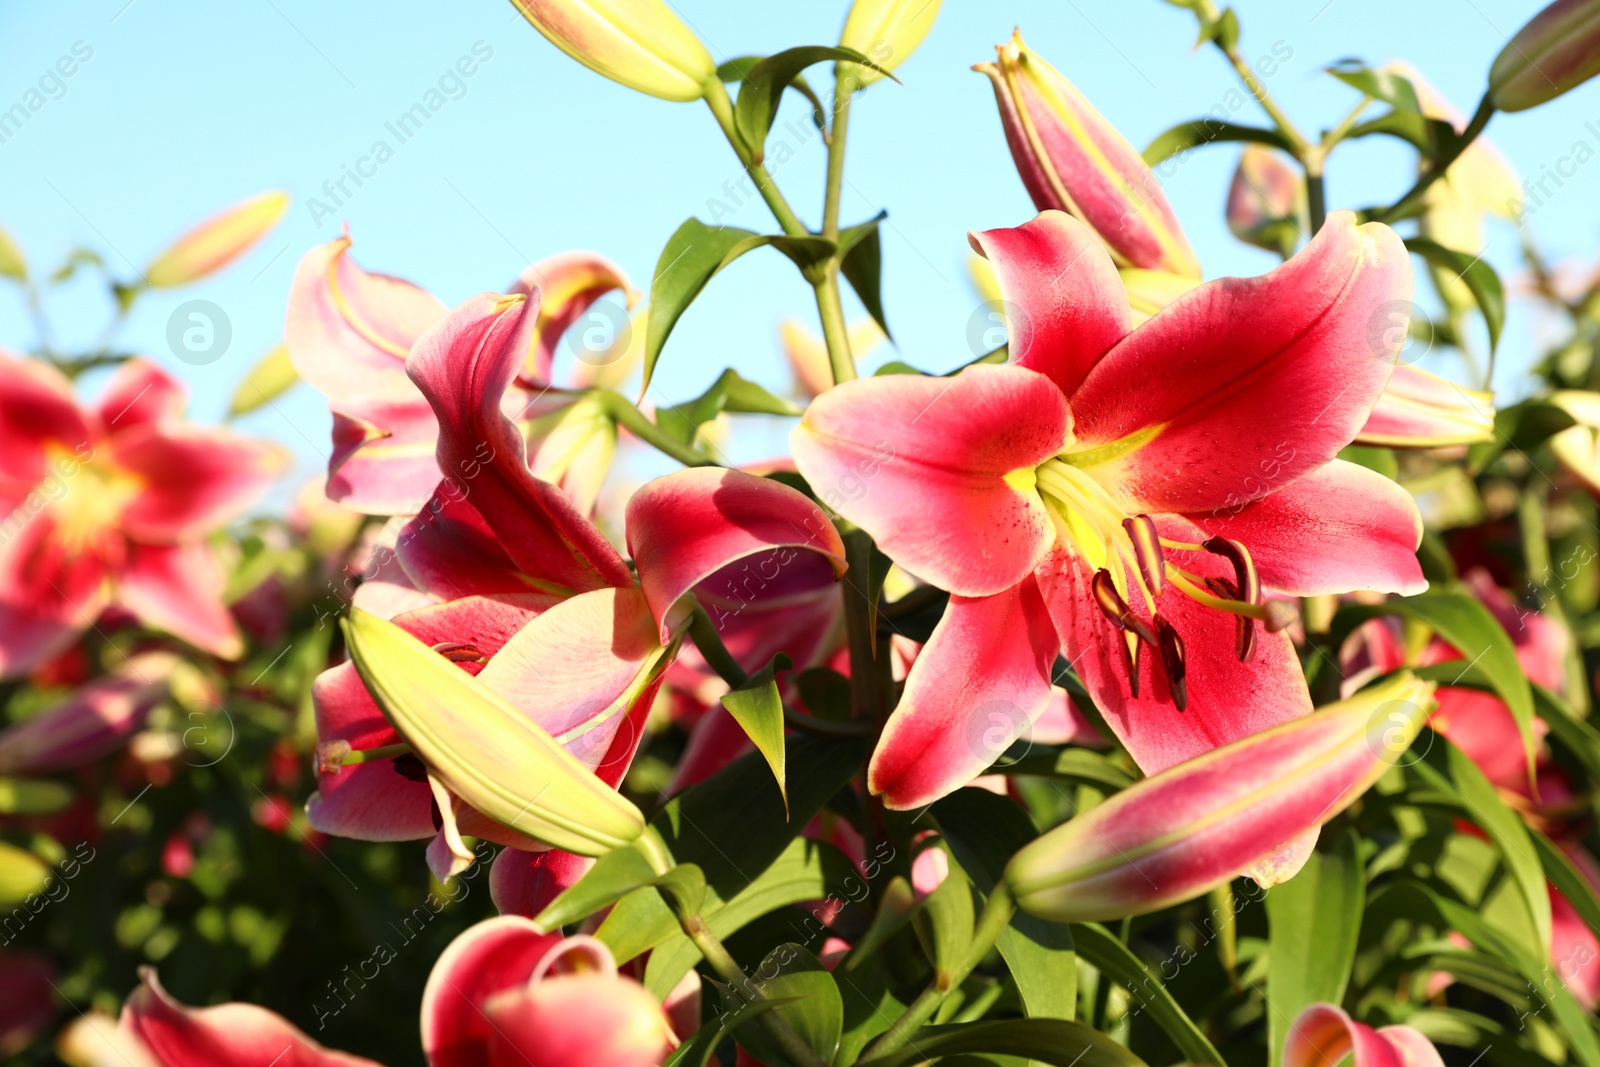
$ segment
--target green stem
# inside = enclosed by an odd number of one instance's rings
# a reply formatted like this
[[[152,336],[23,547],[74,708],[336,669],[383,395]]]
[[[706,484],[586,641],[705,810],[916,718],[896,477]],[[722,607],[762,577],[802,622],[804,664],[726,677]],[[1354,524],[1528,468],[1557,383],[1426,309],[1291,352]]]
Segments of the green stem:
[[[827,348],[834,383],[839,384],[856,379],[857,375],[854,359],[850,346],[838,281],[838,269],[836,264],[830,264],[822,278],[813,283],[824,340]]]
[[[705,99],[729,143],[745,167],[760,194],[787,235],[792,236],[806,236],[809,232],[792,210],[762,163],[753,161],[734,125],[733,104],[720,80],[712,80],[708,85]]]
[[[1408,217],[1420,202],[1427,189],[1443,175],[1485,128],[1496,110],[1486,94],[1467,126],[1452,142],[1443,156],[1434,160],[1432,164],[1407,193],[1402,196],[1396,203],[1375,217],[1374,221],[1389,223]]]
[[[831,240],[837,240],[839,233],[839,220],[845,149],[851,103],[856,87],[853,65],[837,64],[835,70],[834,115],[830,130],[822,234]]]
[[[658,424],[652,421],[625,397],[613,390],[601,389],[593,393],[601,400],[604,410],[615,422],[658,450],[687,466],[721,466],[716,460],[667,435]]]
[[[759,1001],[761,996],[717,936],[700,915],[678,913],[680,927],[704,958],[739,996],[747,995]],[[826,1063],[776,1010],[767,1010],[757,1018],[791,1063],[804,1067],[827,1067]],[[677,905],[672,895],[663,893],[663,897],[677,912]]]
[[[870,566],[872,543],[865,531],[855,530],[845,536],[846,560],[848,567],[844,580],[847,637],[852,683],[852,714],[858,720],[875,724],[880,717],[874,660],[876,639],[875,628],[875,598]]]
[[[341,763],[346,766],[378,761],[412,753],[412,747],[406,743],[400,743],[366,750],[354,750],[344,757]]]
[[[748,682],[748,675],[724,645],[712,621],[702,605],[696,604],[690,619],[688,634],[707,663],[730,687],[737,688]]]
[[[1304,154],[1311,144],[1267,91],[1263,83],[1259,81],[1249,64],[1236,49],[1225,46],[1219,38],[1213,41],[1230,62],[1249,91],[1276,125],[1290,145],[1293,154],[1299,159],[1303,159]]]
[[[942,981],[938,977],[923,991],[890,1027],[863,1055],[862,1062],[897,1050],[909,1042],[918,1028],[933,1016],[949,993],[960,986],[988,953],[1015,913],[1016,904],[1007,883],[1003,879],[996,883],[987,900],[975,927],[967,955]]]
[[[1334,128],[1324,134],[1321,143],[1324,150],[1329,150],[1346,137],[1359,117],[1372,102],[1372,98],[1364,96],[1339,122]]]
[[[1324,149],[1319,146],[1314,146],[1307,151],[1303,161],[1306,176],[1308,209],[1310,228],[1312,237],[1318,232],[1326,221],[1327,209],[1326,191],[1323,170],[1325,159]]]

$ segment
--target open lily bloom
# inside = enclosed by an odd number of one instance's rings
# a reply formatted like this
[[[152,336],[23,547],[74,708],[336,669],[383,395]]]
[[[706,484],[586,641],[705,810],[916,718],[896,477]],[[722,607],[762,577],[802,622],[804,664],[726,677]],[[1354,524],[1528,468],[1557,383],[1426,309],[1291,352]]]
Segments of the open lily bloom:
[[[1012,315],[1009,365],[971,367],[951,378],[887,376],[845,384],[815,400],[791,439],[799,469],[820,492],[851,477],[864,484],[838,511],[867,530],[899,565],[953,594],[948,609],[913,669],[871,763],[870,784],[895,809],[924,805],[979,775],[998,750],[971,737],[989,731],[996,711],[1015,737],[1047,707],[1057,653],[1065,653],[1109,725],[1148,774],[1311,711],[1309,696],[1278,605],[1262,595],[1266,588],[1297,597],[1362,588],[1413,594],[1426,586],[1415,557],[1421,522],[1409,494],[1378,474],[1334,458],[1357,434],[1389,377],[1395,349],[1375,346],[1367,328],[1375,309],[1410,295],[1410,265],[1393,231],[1336,212],[1307,249],[1265,277],[1205,282],[1130,332],[1127,298],[1109,257],[1086,226],[1061,213],[1047,212],[1021,227],[975,235],[972,242],[993,261]]]
[[[665,1008],[631,977],[620,975],[606,945],[592,937],[540,933],[532,921],[515,916],[503,916],[476,924],[456,938],[435,963],[422,1001],[422,1042],[431,1067],[481,1067],[517,1063],[556,1067],[603,1064],[607,1067],[657,1067],[678,1043]]]
[[[95,406],[79,407],[67,378],[48,364],[0,352],[0,531],[0,677],[16,677],[63,650],[110,606],[122,607],[147,626],[165,631],[215,655],[230,659],[242,653],[242,641],[222,599],[225,576],[205,537],[256,501],[285,465],[285,455],[271,444],[179,421],[186,396],[182,385],[152,363],[134,359],[118,367]]]
[[[787,574],[811,576],[819,560],[831,583],[843,569],[843,545],[817,505],[780,483],[735,471],[704,468],[676,472],[643,486],[627,505],[627,537],[638,575],[557,488],[533,475],[524,460],[522,435],[498,404],[521,365],[539,318],[534,299],[481,294],[455,310],[415,344],[409,370],[438,417],[440,469],[456,473],[400,535],[398,557],[418,589],[443,601],[399,615],[394,623],[450,659],[531,720],[611,786],[621,781],[643,736],[644,719],[683,636],[688,594],[735,566],[752,565],[776,589]],[[318,792],[307,809],[315,828],[371,841],[439,837],[429,855],[437,871],[451,873],[472,857],[457,846],[458,830],[530,850],[539,845],[462,807],[452,814],[414,758],[342,766],[349,754],[386,748],[402,740],[348,663],[324,672],[314,690],[323,753]]]
[[[440,480],[434,457],[439,428],[431,407],[405,374],[405,360],[419,337],[447,314],[441,301],[408,281],[364,271],[348,255],[352,240],[346,235],[308,252],[298,267],[290,297],[284,340],[299,375],[328,397],[335,422],[327,494],[349,507],[372,515],[414,514],[429,498]],[[615,446],[615,427],[568,393],[550,387],[556,346],[563,333],[606,293],[617,289],[634,296],[626,278],[610,261],[585,253],[568,253],[531,265],[510,289],[513,294],[541,293],[538,327],[529,338],[518,389],[501,398],[511,416],[524,424],[532,467],[570,492],[581,511],[591,510]]]
[[[1352,1019],[1342,1008],[1328,1003],[1315,1003],[1303,1010],[1291,1024],[1282,1059],[1283,1067],[1326,1067],[1351,1057],[1353,1067],[1443,1067],[1443,1061],[1434,1045],[1420,1032],[1410,1026],[1394,1025],[1375,1029]]]

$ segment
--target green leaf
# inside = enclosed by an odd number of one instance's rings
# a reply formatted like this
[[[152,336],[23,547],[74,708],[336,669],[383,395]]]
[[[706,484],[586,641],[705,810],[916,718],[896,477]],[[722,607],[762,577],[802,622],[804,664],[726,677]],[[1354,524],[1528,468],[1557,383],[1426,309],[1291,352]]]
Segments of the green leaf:
[[[1050,1018],[1027,1018],[926,1027],[918,1031],[905,1049],[859,1061],[858,1067],[908,1067],[963,1054],[995,1054],[1025,1057],[1058,1067],[1143,1067],[1144,1061],[1106,1035],[1080,1023]],[[1221,1058],[1199,1062],[1222,1063]]]
[[[1428,158],[1438,155],[1456,135],[1454,127],[1446,121],[1429,117],[1420,113],[1401,110],[1392,110],[1380,116],[1354,126],[1342,140],[1352,140],[1374,135],[1388,135],[1407,141]]]
[[[759,163],[763,160],[765,141],[776,114],[782,93],[806,68],[819,62],[841,60],[860,64],[898,81],[894,76],[854,49],[838,46],[799,46],[782,51],[759,61],[743,71],[742,84],[734,110],[734,125],[740,139],[751,154],[752,162]]]
[[[839,1045],[844,1019],[843,1000],[834,978],[806,948],[796,943],[786,943],[772,950],[747,981],[761,997],[786,1001],[775,1009],[804,1041],[826,1061],[830,1061]],[[797,1067],[781,1050],[759,1022],[745,1022],[738,1026],[735,1040],[757,1059],[774,1067]],[[725,1002],[740,1003],[749,991],[738,989],[724,990]]]
[[[1365,901],[1365,873],[1359,857],[1360,838],[1352,831],[1339,841],[1336,852],[1315,852],[1299,874],[1270,890],[1265,898],[1270,934],[1267,985],[1268,1018],[1271,1064],[1280,1063],[1288,1025],[1306,1007],[1315,1002],[1342,1003],[1353,964]]]
[[[1513,642],[1485,606],[1469,594],[1451,591],[1429,592],[1414,596],[1392,599],[1377,605],[1350,605],[1341,609],[1336,620],[1337,635],[1329,635],[1334,648],[1361,622],[1374,617],[1397,614],[1426,625],[1467,659],[1463,666],[1478,668],[1511,710],[1522,736],[1528,768],[1532,771],[1538,739],[1534,731],[1533,699],[1530,685],[1519,664]]]
[[[1585,770],[1592,779],[1600,780],[1600,732],[1586,720],[1582,718],[1561,698],[1540,686],[1533,685],[1533,691],[1540,718],[1548,725],[1550,733],[1583,764]]]
[[[1135,778],[1126,770],[1102,754],[1084,749],[1068,747],[1056,752],[1047,752],[1036,755],[1031,754],[1003,767],[994,767],[993,771],[1004,774],[1046,777],[1089,784],[1114,793],[1132,784]]]
[[[1372,98],[1388,104],[1400,111],[1420,114],[1422,110],[1414,87],[1410,80],[1394,72],[1371,68],[1359,59],[1349,58],[1340,60],[1325,68],[1328,73]]]
[[[579,880],[556,897],[534,920],[544,931],[552,931],[577,922],[615,903],[634,890],[654,885],[663,872],[660,858],[662,845],[653,830],[647,828],[639,839],[627,846],[615,849],[598,858],[594,865]]]
[[[11,277],[20,280],[25,280],[27,276],[26,260],[20,248],[8,232],[0,227],[0,275]]]
[[[300,379],[285,346],[281,344],[268,351],[247,374],[233,394],[227,415],[229,419],[249,412],[275,399],[295,384]]]
[[[1546,877],[1574,908],[1594,933],[1600,938],[1600,898],[1593,887],[1562,850],[1536,829],[1530,829],[1530,834]]]
[[[1522,948],[1542,956],[1550,942],[1552,920],[1545,876],[1529,831],[1519,813],[1508,806],[1474,761],[1442,735],[1425,733],[1413,747],[1425,747],[1426,757],[1412,767],[1427,784],[1457,800],[1464,815],[1490,837],[1518,889],[1528,921],[1523,933],[1532,940]]]
[[[795,681],[800,700],[808,713],[819,718],[834,721],[844,721],[852,718],[850,681],[837,672],[825,667],[813,667],[800,673]]]
[[[1483,315],[1488,330],[1491,354],[1496,348],[1504,322],[1505,312],[1505,299],[1502,285],[1495,270],[1480,257],[1447,248],[1427,238],[1414,237],[1405,239],[1407,249],[1423,258],[1435,267],[1455,274],[1465,283]]]
[[[1026,813],[1008,798],[980,790],[962,789],[936,802],[933,812],[954,853],[981,893],[990,892],[1013,854],[1038,835]],[[1028,1016],[1072,1019],[1077,1005],[1077,972],[1074,942],[1069,925],[1041,920],[1018,910],[996,944],[1016,984]]]
[[[745,683],[722,697],[721,702],[766,760],[772,772],[784,801],[786,818],[789,812],[785,776],[785,753],[784,710],[776,679],[777,671],[790,669],[793,663],[786,654],[778,653],[757,673],[749,677]]]
[[[1399,473],[1398,461],[1394,451],[1388,448],[1353,445],[1349,445],[1339,451],[1338,458],[1369,469],[1393,481],[1397,481]]]
[[[653,277],[647,321],[642,392],[648,389],[660,352],[678,319],[716,273],[749,250],[768,245],[778,248],[802,267],[830,256],[836,246],[825,238],[764,235],[733,227],[710,227],[692,217],[681,224],[663,248]]]
[[[780,1006],[784,1001],[770,1000],[748,1001],[734,1011],[722,1015],[705,1023],[694,1035],[671,1054],[664,1063],[662,1067],[708,1067],[719,1044],[739,1025]]]
[[[967,954],[972,939],[975,914],[970,883],[967,875],[942,842],[932,842],[926,847],[945,851],[948,862],[948,873],[936,889],[923,900],[915,923],[939,979],[948,987],[953,973]]]
[[[882,302],[881,290],[882,256],[878,223],[887,216],[885,211],[874,218],[842,230],[838,239],[842,257],[840,270],[886,338],[892,339]]]
[[[0,814],[13,815],[39,815],[58,811],[70,805],[74,795],[73,790],[64,783],[47,780],[31,780],[16,778],[0,778]]]
[[[1078,955],[1103,972],[1103,976],[1124,985],[1134,997],[1143,1003],[1153,1019],[1190,1062],[1227,1067],[1226,1061],[1153,972],[1119,940],[1098,923],[1071,924]]]
[[[1478,474],[1508,447],[1528,453],[1556,434],[1577,424],[1572,415],[1564,409],[1546,401],[1534,399],[1497,410],[1494,417],[1494,438],[1490,441],[1477,443],[1469,447],[1468,468],[1471,473]]]
[[[720,80],[726,83],[735,83],[744,81],[749,71],[766,58],[759,55],[750,55],[733,58],[719,65],[717,72]],[[826,111],[821,100],[802,76],[797,75],[790,83],[789,88],[800,93],[812,104],[812,122],[819,131],[826,131]]]
[[[1177,124],[1156,137],[1141,153],[1147,165],[1154,166],[1177,154],[1197,147],[1226,142],[1248,142],[1268,145],[1286,151],[1292,151],[1290,144],[1281,134],[1269,129],[1253,127],[1212,119],[1198,119]]]
[[[1592,1027],[1590,1017],[1572,996],[1561,979],[1546,962],[1547,950],[1543,948],[1535,955],[1528,955],[1521,946],[1504,938],[1500,932],[1482,920],[1475,911],[1426,887],[1412,883],[1402,883],[1394,891],[1419,893],[1430,901],[1443,921],[1460,932],[1482,953],[1497,955],[1513,966],[1525,981],[1528,991],[1534,992],[1551,1010],[1555,1023],[1568,1042],[1575,1061],[1586,1067],[1600,1067],[1600,1044]]]
[[[905,1005],[896,998],[891,990],[887,967],[883,955],[875,950],[864,953],[852,952],[852,958],[834,972],[844,1001],[844,1024],[839,1048],[834,1060],[838,1064],[853,1064],[870,1042],[886,1031],[905,1009]],[[909,884],[899,880],[910,894]]]
[[[43,891],[50,882],[52,875],[50,867],[32,853],[0,841],[0,904],[6,904],[25,899],[30,895]]]
[[[796,416],[803,414],[802,409],[791,402],[774,395],[763,387],[746,379],[730,368],[725,370],[705,392],[695,399],[659,410],[655,419],[663,433],[684,444],[691,444],[700,426],[711,421],[723,412]]]

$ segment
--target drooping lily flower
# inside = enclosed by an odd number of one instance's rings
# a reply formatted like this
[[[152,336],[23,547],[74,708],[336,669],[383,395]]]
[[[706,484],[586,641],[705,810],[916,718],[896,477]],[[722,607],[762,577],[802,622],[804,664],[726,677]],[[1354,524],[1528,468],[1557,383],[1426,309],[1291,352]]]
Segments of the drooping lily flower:
[[[1230,185],[1225,214],[1229,229],[1239,240],[1282,254],[1287,258],[1310,228],[1305,187],[1300,176],[1277,151],[1252,143],[1244,148]]]
[[[229,1003],[194,1009],[175,1001],[162,987],[153,969],[145,968],[141,975],[142,983],[125,1002],[116,1035],[84,1034],[77,1042],[87,1049],[98,1045],[118,1046],[119,1056],[101,1061],[109,1064],[129,1062],[135,1067],[263,1067],[272,1064],[293,1064],[299,1067],[382,1067],[369,1059],[327,1049],[276,1013],[249,1003]]]
[[[169,653],[147,651],[131,658],[107,675],[87,683],[59,703],[0,731],[0,775],[52,773],[75,768],[95,761],[119,748],[142,727],[149,714],[167,695],[169,676],[179,660]]]
[[[243,644],[222,600],[225,576],[205,537],[256,501],[286,464],[286,455],[274,446],[218,429],[201,428],[178,420],[186,397],[182,385],[152,363],[132,359],[117,369],[93,408],[79,407],[66,377],[46,364],[0,351],[0,626],[0,677],[16,677],[60,652],[113,605],[216,656],[235,658]]]
[[[457,308],[415,344],[408,368],[440,424],[438,467],[457,473],[398,537],[398,558],[419,591],[444,601],[397,616],[394,623],[465,670],[612,787],[622,779],[643,736],[644,722],[664,671],[682,643],[687,595],[734,567],[754,567],[754,584],[740,583],[750,598],[820,564],[834,579],[843,569],[843,545],[819,507],[779,482],[735,471],[704,468],[678,472],[647,484],[628,502],[627,540],[638,575],[556,487],[533,476],[524,459],[522,436],[499,402],[522,365],[539,317],[530,299],[482,294]],[[472,858],[451,837],[457,830],[527,849],[548,840],[481,818],[470,802],[456,812],[426,780],[434,768],[425,753],[410,782],[388,759],[343,768],[347,756],[399,744],[407,726],[384,717],[353,670],[345,665],[326,672],[313,691],[326,758],[309,812],[314,827],[345,836],[386,841],[441,835],[429,857],[447,874]]]
[[[1403,754],[1427,719],[1433,686],[1405,673],[1310,715],[1229,744],[1140,781],[1028,844],[1011,859],[1005,875],[1022,910],[1055,921],[1103,920],[1147,913],[1193,898],[1284,851],[1286,844],[1305,838],[1356,800]]]
[[[405,375],[405,359],[419,336],[446,316],[447,308],[428,292],[404,280],[363,271],[348,255],[352,240],[346,235],[306,253],[297,270],[287,312],[285,343],[299,375],[328,397],[335,422],[327,492],[332,499],[367,514],[402,515],[416,513],[432,494],[442,476],[434,460],[439,426],[425,398]],[[514,294],[533,296],[539,311],[538,328],[530,338],[518,387],[503,398],[507,413],[523,425],[532,468],[567,490],[582,511],[591,510],[615,446],[616,427],[573,392],[552,387],[556,343],[605,293],[619,289],[634,299],[627,279],[613,263],[586,253],[567,253],[528,267],[510,289]],[[574,384],[580,390],[591,384],[596,371],[580,361]],[[614,361],[625,361],[628,337]],[[595,366],[614,362],[607,352]]]
[[[498,1064],[526,1063],[544,1067],[577,1067],[599,1063],[611,1067],[657,1067],[679,1043],[665,1009],[633,978],[619,974],[608,947],[592,937],[540,933],[532,920],[505,915],[476,924],[458,936],[440,956],[430,975],[422,1000],[422,1042],[430,1067],[491,1067]]]
[[[972,68],[991,77],[1001,115],[1004,131],[1020,175],[1037,208],[1065,211],[1087,224],[1105,244],[1117,264],[1199,278],[1200,267],[1156,179],[1137,152],[1060,73],[1025,46],[1018,30],[1010,41],[996,48],[999,62],[979,64]]]
[[[1338,1006],[1326,1002],[1311,1004],[1298,1015],[1290,1026],[1282,1057],[1283,1067],[1327,1067],[1352,1057],[1352,1067],[1443,1067],[1443,1061],[1434,1045],[1420,1032],[1410,1026],[1392,1025],[1376,1029],[1354,1020]]]
[[[892,376],[847,383],[815,400],[791,438],[798,468],[826,500],[831,485],[861,484],[838,508],[905,569],[955,595],[918,660],[871,762],[870,783],[892,808],[916,808],[972,780],[998,752],[971,739],[998,708],[1018,732],[1050,702],[1053,661],[1064,654],[1133,758],[1149,774],[1311,711],[1280,603],[1266,599],[1264,589],[1300,596],[1361,588],[1410,594],[1426,587],[1414,554],[1422,530],[1415,504],[1394,482],[1333,457],[1356,436],[1388,378],[1395,350],[1372,348],[1366,326],[1375,307],[1410,296],[1410,266],[1394,233],[1337,212],[1307,248],[1268,276],[1203,283],[1130,333],[1126,297],[1109,257],[1084,225],[1048,211],[1022,227],[976,234],[1017,314],[1009,324],[1011,365],[976,365],[951,378]]]

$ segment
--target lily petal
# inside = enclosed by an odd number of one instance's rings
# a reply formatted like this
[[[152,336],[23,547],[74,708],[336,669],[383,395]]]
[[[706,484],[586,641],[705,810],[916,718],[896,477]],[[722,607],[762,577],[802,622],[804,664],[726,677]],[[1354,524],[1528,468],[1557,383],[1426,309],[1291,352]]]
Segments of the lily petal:
[[[1314,714],[1249,737],[1142,780],[1025,846],[1008,864],[1006,875],[1021,907],[1033,915],[1057,921],[1101,920],[1147,913],[1198,896],[1343,811],[1393,765],[1426,721],[1433,686],[1405,673]]]
[[[118,366],[104,387],[94,410],[107,433],[115,433],[148,423],[160,423],[180,416],[185,405],[186,393],[184,386],[156,364],[144,359],[131,359]]]
[[[1241,506],[1325,464],[1356,436],[1390,376],[1400,337],[1388,317],[1410,307],[1411,269],[1405,248],[1391,229],[1375,223],[1357,227],[1353,214],[1336,211],[1309,245],[1286,264],[1262,277],[1211,281],[1178,298],[1105,355],[1071,399],[1079,464],[1123,498],[1129,512],[1196,512]]]
[[[421,1008],[421,1041],[431,1067],[483,1067],[489,1063],[488,1044],[494,1029],[481,1007],[494,993],[525,986],[544,957],[562,941],[560,933],[541,934],[530,920],[517,916],[504,915],[477,923],[456,937],[435,962],[424,990]]]
[[[419,511],[442,480],[436,459],[438,427],[432,411],[420,393],[404,401],[340,402],[330,403],[333,419],[332,445],[326,489],[328,498],[354,510],[373,515],[408,515]]]
[[[1032,469],[1064,448],[1072,422],[1060,390],[1046,376],[1018,367],[978,365],[949,378],[897,375],[847,382],[814,400],[790,440],[797,466],[823,503],[869,532],[894,561],[934,585],[961,596],[987,596],[1015,586],[1035,568],[1053,543],[1056,534],[1042,502],[1030,485],[1011,482],[1006,476]]]
[[[113,674],[89,682],[62,701],[0,731],[0,774],[39,774],[69,770],[94,761],[116,750],[141,727],[150,712],[168,693],[167,676],[178,661],[171,654],[152,652],[136,655]]]
[[[608,292],[622,290],[628,307],[632,306],[638,295],[619,266],[599,255],[578,251],[546,258],[525,269],[508,292],[527,296],[538,290],[539,318],[521,372],[528,382],[537,387],[551,385],[556,346],[565,332],[585,314],[591,306]]]
[[[50,459],[44,446],[54,444],[69,454],[76,452],[80,460],[93,453],[90,426],[74,400],[70,381],[51,365],[0,349],[0,497],[8,508],[16,505],[48,472]]]
[[[1443,1067],[1443,1062],[1436,1048],[1419,1032],[1408,1026],[1389,1026],[1377,1030],[1355,1021],[1342,1009],[1330,1003],[1313,1003],[1303,1010],[1292,1023],[1284,1047],[1282,1059],[1283,1067],[1323,1067],[1353,1056],[1353,1067]]]
[[[135,539],[158,542],[205,535],[256,502],[288,464],[288,454],[275,445],[222,430],[192,426],[158,426],[146,424],[112,436],[107,445],[112,461],[136,478],[140,486],[121,518],[122,527]]]
[[[1093,573],[1082,559],[1058,549],[1039,571],[1039,581],[1066,655],[1108,724],[1145,774],[1153,774],[1226,744],[1310,713],[1312,706],[1296,652],[1286,633],[1257,632],[1250,661],[1241,663],[1235,654],[1235,622],[1197,603],[1170,586],[1156,599],[1160,615],[1175,628],[1185,645],[1187,706],[1180,712],[1167,689],[1167,680],[1152,654],[1139,657],[1137,696],[1131,683],[1128,652],[1117,647],[1124,635],[1112,629],[1092,593]],[[1197,554],[1183,558],[1184,568],[1202,577],[1231,577],[1231,569],[1217,557]],[[1166,526],[1164,536],[1182,533]],[[1143,602],[1131,605],[1142,614]]]
[[[819,553],[831,560],[837,577],[846,570],[842,540],[822,509],[801,493],[777,481],[734,470],[692,467],[650,481],[629,499],[626,515],[627,545],[636,565],[644,597],[658,623],[662,643],[671,639],[669,615],[681,596],[720,570],[737,561],[772,549],[787,550],[762,557],[770,572],[757,577],[770,582],[801,550]]]
[[[172,545],[130,544],[125,565],[117,578],[116,601],[146,625],[172,634],[222,659],[237,659],[245,649],[237,627],[222,598],[227,578],[210,546],[203,542]]]
[[[1357,444],[1396,448],[1434,448],[1494,440],[1494,410],[1493,393],[1467,389],[1414,366],[1402,364],[1395,367],[1387,385],[1355,440]]]
[[[1051,670],[1060,646],[1036,582],[1030,577],[1012,589],[993,596],[971,599],[953,596],[941,621],[911,669],[902,698],[886,724],[869,766],[868,785],[893,810],[920,808],[966,784],[989,767],[1044,712],[1052,699]]]
[[[1100,358],[1129,332],[1129,298],[1105,247],[1090,228],[1064,212],[1049,210],[1019,227],[968,234],[972,248],[992,262],[1005,308],[1009,342],[1009,362],[1045,374],[1069,397]]]
[[[1415,555],[1424,528],[1412,496],[1389,478],[1352,463],[1337,459],[1243,508],[1187,516],[1204,533],[1237,540],[1249,549],[1265,586],[1289,595],[1307,596],[1361,589],[1406,595],[1422,592],[1428,586]]]
[[[71,549],[63,545],[56,516],[44,511],[24,521],[20,529],[0,528],[10,536],[0,537],[0,677],[11,678],[25,673],[64,650],[83,631],[93,624],[110,602],[112,566],[120,564],[124,546],[119,542]]]
[[[430,402],[441,425],[437,459],[445,478],[460,487],[521,569],[532,575],[576,591],[633,584],[633,575],[603,535],[582,517],[558,488],[535,477],[527,468],[525,443],[514,422],[501,413],[499,405],[520,366],[537,323],[537,305],[532,299],[480,294],[458,306],[414,344],[407,371]]]
[[[372,1060],[327,1049],[272,1011],[247,1003],[229,1003],[203,1008],[190,1008],[175,1001],[162,987],[153,969],[145,968],[142,973],[142,985],[132,993],[122,1009],[121,1028],[137,1037],[163,1067],[267,1067],[274,1063],[306,1067],[382,1067]]]
[[[505,847],[495,858],[490,870],[490,893],[500,915],[514,915],[532,919],[562,892],[578,881],[593,866],[594,860],[557,849],[530,852]]]

